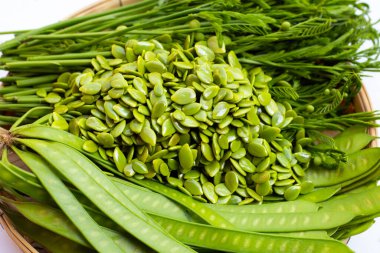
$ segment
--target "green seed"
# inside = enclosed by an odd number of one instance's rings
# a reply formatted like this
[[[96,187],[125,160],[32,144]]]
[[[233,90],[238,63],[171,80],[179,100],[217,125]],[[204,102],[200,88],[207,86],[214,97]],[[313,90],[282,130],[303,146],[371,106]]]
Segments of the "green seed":
[[[223,197],[231,195],[231,193],[224,183],[220,183],[215,186],[215,191],[219,196]]]
[[[206,46],[200,44],[196,44],[195,47],[194,46],[196,52],[199,57],[203,57],[208,61],[213,61],[215,59],[215,55],[213,51],[209,48]]]
[[[143,104],[145,104],[147,99],[146,100],[146,95],[142,92],[138,90],[131,87],[128,87],[127,90],[128,94],[135,100]]]
[[[124,59],[126,55],[126,53],[124,47],[118,46],[120,45],[113,44],[111,48],[111,52],[113,56],[114,57],[120,59]]]
[[[166,72],[167,70],[166,66],[160,61],[156,59],[155,60],[151,60],[146,62],[145,64],[145,68],[151,73],[156,72],[161,74]]]
[[[183,181],[179,179],[172,177],[168,177],[167,180],[169,184],[175,187],[179,187],[183,185]]]
[[[176,130],[170,118],[169,118],[167,119],[166,119],[162,125],[162,136],[165,137],[170,136],[176,133]]]
[[[117,113],[120,117],[128,119],[132,118],[132,114],[131,110],[120,104],[115,104],[117,105],[114,105],[112,109]]]
[[[143,51],[152,51],[155,47],[154,43],[147,41],[137,41],[137,42],[133,44],[132,48],[134,53],[137,55],[139,55],[143,53]]]
[[[193,154],[190,148],[189,144],[185,143],[187,144],[183,145],[179,151],[178,155],[180,164],[182,169],[182,173],[186,173],[186,172],[190,171],[193,166],[194,162],[194,159]]]
[[[301,191],[301,186],[297,185],[292,185],[285,190],[284,195],[285,199],[288,201],[296,200],[298,197]]]
[[[210,177],[214,177],[220,170],[221,167],[219,162],[214,160],[210,163],[206,164],[204,168],[205,168],[205,170]]]
[[[127,121],[123,120],[119,122],[110,132],[111,135],[115,138],[121,135],[123,132],[126,126],[126,122]]]
[[[254,164],[248,159],[245,157],[244,157],[240,159],[239,162],[240,167],[245,171],[249,173],[251,173],[255,172],[256,168]]]
[[[131,163],[132,165],[133,170],[137,173],[141,174],[145,174],[149,172],[148,167],[142,162],[137,159],[133,159]]]
[[[114,137],[109,133],[102,132],[102,133],[97,134],[97,138],[99,142],[100,146],[101,144],[102,146],[108,148],[106,147],[111,147],[114,143]]]
[[[225,179],[225,184],[229,191],[232,193],[236,191],[239,185],[239,181],[237,173],[233,171],[228,171],[225,175],[224,181]]]
[[[160,174],[166,177],[170,176],[170,172],[169,168],[167,164],[163,162],[160,166],[159,169]]]
[[[123,172],[125,167],[127,164],[127,159],[124,154],[120,149],[118,146],[116,146],[113,153],[113,160],[117,168],[120,172]]]
[[[177,68],[181,69],[190,70],[194,68],[194,65],[192,63],[188,62],[173,62],[173,63]]]
[[[164,101],[164,100],[160,100],[153,104],[152,113],[151,117],[154,119],[156,119],[160,117],[160,116],[164,114],[167,108],[167,102]]]
[[[150,83],[154,86],[162,86],[163,84],[163,80],[160,73],[154,72],[153,73],[149,73],[148,75],[148,79]],[[155,95],[160,96],[164,94],[162,92],[162,94],[160,93],[161,94],[157,94]]]
[[[228,62],[231,67],[233,67],[241,69],[242,67],[234,51],[230,50],[232,51],[229,51],[228,56]]]
[[[51,104],[55,104],[61,101],[61,99],[62,99],[60,95],[54,92],[50,92],[50,94],[49,92],[45,98],[44,98],[46,102]]]
[[[211,146],[207,143],[202,142],[201,145],[201,151],[204,158],[208,161],[212,162],[214,159],[213,151],[212,150]]]
[[[96,117],[91,116],[87,118],[85,123],[87,127],[88,127],[96,131],[101,132],[106,131],[108,128],[100,119]]]
[[[266,106],[270,104],[271,100],[271,96],[269,92],[263,92],[258,95],[258,99],[260,103],[262,106]]]
[[[264,144],[265,139],[257,138],[252,141],[252,142],[248,144],[247,149],[250,154],[257,157],[267,157],[269,154],[267,149]]]
[[[277,153],[277,160],[282,166],[286,168],[290,168],[291,166],[290,162],[287,156],[283,153]]]
[[[260,184],[256,184],[255,191],[261,196],[265,196],[271,193],[272,191],[271,185],[270,185],[269,181],[267,181],[265,182]]]
[[[189,179],[184,182],[184,187],[193,195],[203,195],[203,192],[201,184],[197,181],[193,179]]]
[[[136,172],[133,170],[132,164],[127,164],[124,168],[123,172],[127,177],[131,177],[135,175]]]
[[[157,136],[156,135],[155,131],[150,128],[151,127],[146,126],[145,125],[140,133],[140,135],[141,139],[146,143],[152,146],[156,145]]]
[[[113,101],[105,101],[104,104],[104,109],[105,113],[108,117],[116,122],[118,122],[120,119],[119,115],[113,110],[113,106],[117,103]]]
[[[200,103],[193,103],[185,105],[182,107],[182,111],[188,116],[191,116],[199,112],[201,108],[202,107]]]
[[[98,151],[98,145],[92,140],[86,140],[83,144],[82,146],[83,150],[84,150],[90,153],[94,153]]]
[[[217,203],[218,199],[218,195],[216,194],[214,185],[210,182],[206,182],[206,183],[202,185],[202,187],[204,194],[209,201],[214,204]]]
[[[206,100],[209,100],[214,98],[218,93],[220,89],[220,87],[215,85],[211,86],[210,86],[205,89],[202,95]]]
[[[200,124],[195,118],[191,116],[187,116],[185,115],[184,119],[181,121],[180,122],[183,126],[191,128],[196,128],[200,126]]]
[[[224,102],[220,102],[218,103],[217,103],[213,110],[212,114],[212,118],[216,120],[218,119],[222,119],[226,117],[229,112],[230,108],[228,103]]]
[[[196,101],[196,94],[194,90],[190,88],[180,88],[171,96],[171,100],[176,103],[180,105],[185,105],[193,103]]]

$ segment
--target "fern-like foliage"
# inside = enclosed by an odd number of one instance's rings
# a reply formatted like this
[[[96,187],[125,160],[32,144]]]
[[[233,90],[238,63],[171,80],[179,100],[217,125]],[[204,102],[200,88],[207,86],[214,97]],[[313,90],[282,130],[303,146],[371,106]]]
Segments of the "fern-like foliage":
[[[326,114],[332,112],[336,110],[343,100],[343,96],[339,90],[335,90],[335,92],[332,96],[330,103],[326,103],[322,105],[323,106],[317,108],[314,114]]]
[[[270,90],[271,95],[279,99],[279,100],[283,99],[287,99],[296,100],[299,98],[299,94],[297,92],[293,87],[285,86],[272,86]]]

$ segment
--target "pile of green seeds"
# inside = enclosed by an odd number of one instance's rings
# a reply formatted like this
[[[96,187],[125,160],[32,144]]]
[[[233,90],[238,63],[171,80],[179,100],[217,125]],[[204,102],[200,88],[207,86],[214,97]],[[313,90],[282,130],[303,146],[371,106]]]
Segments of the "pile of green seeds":
[[[305,131],[298,131],[294,141],[289,141],[280,132],[292,122],[302,120],[288,103],[278,103],[271,98],[267,84],[272,78],[264,74],[260,67],[248,71],[242,67],[233,51],[226,52],[223,45],[219,47],[215,36],[205,41],[198,41],[192,46],[186,41],[184,46],[174,42],[128,40],[124,47],[117,45],[112,46],[113,60],[99,55],[92,60],[93,69],[89,68],[82,72],[63,73],[53,85],[53,91],[38,90],[37,94],[55,107],[50,123],[54,127],[67,130],[87,140],[82,149],[92,153],[98,152],[103,159],[114,161],[119,171],[130,177],[155,179],[168,184],[197,199],[205,202],[229,204],[245,204],[270,198],[294,200],[302,193],[310,192],[313,188],[312,182],[302,180],[312,156],[305,147],[310,143],[310,138],[305,138]]]

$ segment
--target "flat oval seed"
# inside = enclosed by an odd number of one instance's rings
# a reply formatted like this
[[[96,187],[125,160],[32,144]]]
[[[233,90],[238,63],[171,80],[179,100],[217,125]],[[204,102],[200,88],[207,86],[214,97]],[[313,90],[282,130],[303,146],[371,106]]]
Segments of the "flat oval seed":
[[[189,179],[184,182],[184,187],[193,195],[203,195],[203,192],[201,184],[197,181],[193,179]]]
[[[179,151],[178,156],[180,164],[182,169],[182,173],[186,173],[186,172],[190,171],[193,166],[194,162],[194,159],[192,151],[189,145],[189,144],[185,143],[187,144],[183,145]]]
[[[278,153],[276,154],[277,158],[277,162],[278,160],[279,162],[282,166],[286,168],[290,168],[291,166],[290,162],[286,155],[283,153]]]
[[[163,80],[161,74],[157,72],[153,72],[148,74],[148,79],[150,83],[154,86],[158,85],[162,86],[163,84]],[[164,95],[162,94],[155,94],[158,96]]]
[[[191,116],[199,112],[202,106],[200,103],[190,103],[192,104],[188,104],[182,107],[182,111],[188,116]]]
[[[225,175],[224,181],[225,179],[225,184],[229,191],[232,193],[236,191],[239,185],[239,181],[237,173],[233,171],[228,171]]]
[[[216,194],[214,185],[210,182],[206,182],[206,183],[202,185],[202,187],[204,194],[209,201],[214,204],[217,203],[218,199],[218,195]]]
[[[133,44],[132,47],[134,54],[138,55],[142,54],[143,51],[152,51],[155,47],[154,43],[147,41],[135,41],[137,42]]]
[[[111,135],[115,138],[121,135],[123,132],[126,126],[126,122],[127,121],[123,120],[119,122],[110,132]]]
[[[176,133],[176,129],[173,124],[170,118],[167,119],[163,122],[161,130],[163,132],[161,133],[163,137],[171,136],[172,135]]]
[[[94,95],[99,93],[102,87],[103,86],[99,83],[95,82],[90,82],[80,87],[79,89],[82,93],[90,95]]]
[[[194,68],[194,65],[190,62],[173,62],[173,63],[177,68],[181,69],[190,70]]]
[[[144,163],[137,159],[133,159],[131,163],[132,165],[133,170],[137,173],[141,174],[145,174],[149,172],[148,168]]]
[[[255,141],[257,142],[252,142],[248,144],[247,149],[250,154],[257,157],[265,157],[269,155],[268,151],[265,147],[263,143],[264,142]]]
[[[157,119],[158,118],[165,113],[165,112],[167,108],[167,102],[164,101],[164,100],[160,100],[153,104],[152,113],[151,111],[151,116],[153,119]]]
[[[133,170],[132,165],[133,164],[127,164],[124,168],[123,172],[127,177],[131,177],[135,175],[136,172]]]
[[[204,167],[206,172],[210,177],[214,177],[220,170],[221,167],[219,162],[214,160],[210,163],[205,165],[205,167]]]
[[[171,96],[171,100],[176,103],[180,105],[185,105],[193,103],[196,101],[196,94],[194,90],[190,88],[180,88]]]
[[[88,127],[96,131],[101,132],[106,131],[108,128],[100,119],[96,117],[91,116],[87,118],[85,123],[87,127]]]
[[[249,173],[251,173],[255,172],[256,168],[254,164],[248,159],[245,157],[244,157],[240,159],[239,162],[240,167],[245,171]]]
[[[104,147],[111,147],[114,143],[114,137],[109,133],[102,132],[102,133],[97,134],[97,136],[96,136],[99,142],[99,144],[103,146]]]
[[[92,140],[88,140],[84,141],[84,142],[82,146],[83,150],[84,150],[90,153],[94,153],[98,151],[98,145]]]
[[[213,151],[212,150],[211,146],[207,143],[202,142],[201,145],[201,151],[204,158],[208,161],[212,162],[214,159]]]
[[[181,121],[180,122],[183,126],[191,128],[196,128],[200,126],[200,124],[194,117],[190,116],[185,116],[185,118]]]
[[[146,62],[145,64],[145,68],[150,72],[153,73],[151,72],[165,73],[167,70],[166,66],[160,61],[157,59],[153,60],[151,60]]]
[[[215,85],[211,86],[210,86],[205,89],[202,95],[206,100],[209,100],[215,97],[218,93],[220,89],[220,87]]]
[[[231,193],[224,183],[220,183],[215,186],[215,190],[216,194],[217,194],[222,197],[228,196],[232,194]]]
[[[104,104],[104,109],[105,113],[108,117],[116,122],[118,122],[120,119],[119,115],[113,110],[113,106],[117,103],[113,101],[105,101]]]
[[[121,172],[124,172],[124,169],[127,164],[127,159],[124,154],[120,149],[118,146],[116,146],[113,153],[113,159],[117,169]]]
[[[120,117],[128,119],[132,118],[132,113],[130,109],[120,104],[117,104],[113,106],[113,109]]]
[[[196,44],[195,47],[194,46],[196,52],[199,57],[203,57],[208,61],[213,61],[215,59],[215,55],[213,51],[209,48],[206,46],[200,44]]]
[[[213,119],[217,120],[218,119],[222,119],[226,117],[229,112],[230,108],[228,103],[224,102],[220,102],[218,103],[217,103],[213,110],[212,115]]]
[[[127,90],[128,94],[135,100],[143,104],[145,104],[147,99],[144,93],[138,90],[131,87],[128,87]]]
[[[151,127],[144,126],[142,129],[142,130],[139,135],[144,142],[152,146],[154,146],[156,145],[157,137],[155,131],[150,128]]]
[[[263,92],[258,95],[258,99],[261,105],[263,106],[267,106],[271,101],[271,96],[269,92]]]
[[[265,196],[271,193],[272,189],[271,188],[271,184],[270,186],[269,180],[265,182],[260,184],[256,184],[256,185],[255,189],[258,194],[262,196]]]
[[[45,98],[44,98],[46,102],[51,104],[55,104],[61,101],[61,99],[62,99],[60,95],[54,92],[50,92],[50,94],[49,92]]]
[[[130,122],[129,126],[131,131],[138,134],[142,131],[144,124],[135,119],[134,119]]]
[[[298,185],[294,185],[289,187],[285,190],[284,195],[285,199],[288,201],[296,200],[298,197],[301,191],[301,186]]]

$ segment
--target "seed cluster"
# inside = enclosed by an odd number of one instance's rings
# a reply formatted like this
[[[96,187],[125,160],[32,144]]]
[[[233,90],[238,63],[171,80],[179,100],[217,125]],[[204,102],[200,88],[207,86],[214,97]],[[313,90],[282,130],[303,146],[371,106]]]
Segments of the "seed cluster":
[[[277,102],[271,97],[267,83],[271,80],[259,67],[248,71],[242,67],[233,51],[226,52],[223,46],[217,48],[214,37],[206,41],[200,41],[191,46],[186,42],[184,47],[175,42],[165,43],[154,40],[147,41],[129,40],[124,47],[117,45],[112,46],[113,59],[107,59],[100,55],[92,60],[93,69],[87,69],[81,73],[64,73],[58,79],[52,91],[45,94],[39,90],[38,94],[44,97],[46,102],[54,104],[55,111],[50,122],[52,126],[67,130],[86,139],[83,149],[89,152],[98,152],[104,159],[113,161],[118,169],[128,177],[156,179],[168,184],[201,201],[215,203],[243,204],[273,198],[296,199],[300,193],[306,193],[314,189],[311,182],[302,180],[312,156],[305,148],[310,142],[303,131],[299,131],[294,142],[283,137],[281,130],[291,123],[302,120],[288,103]]]

